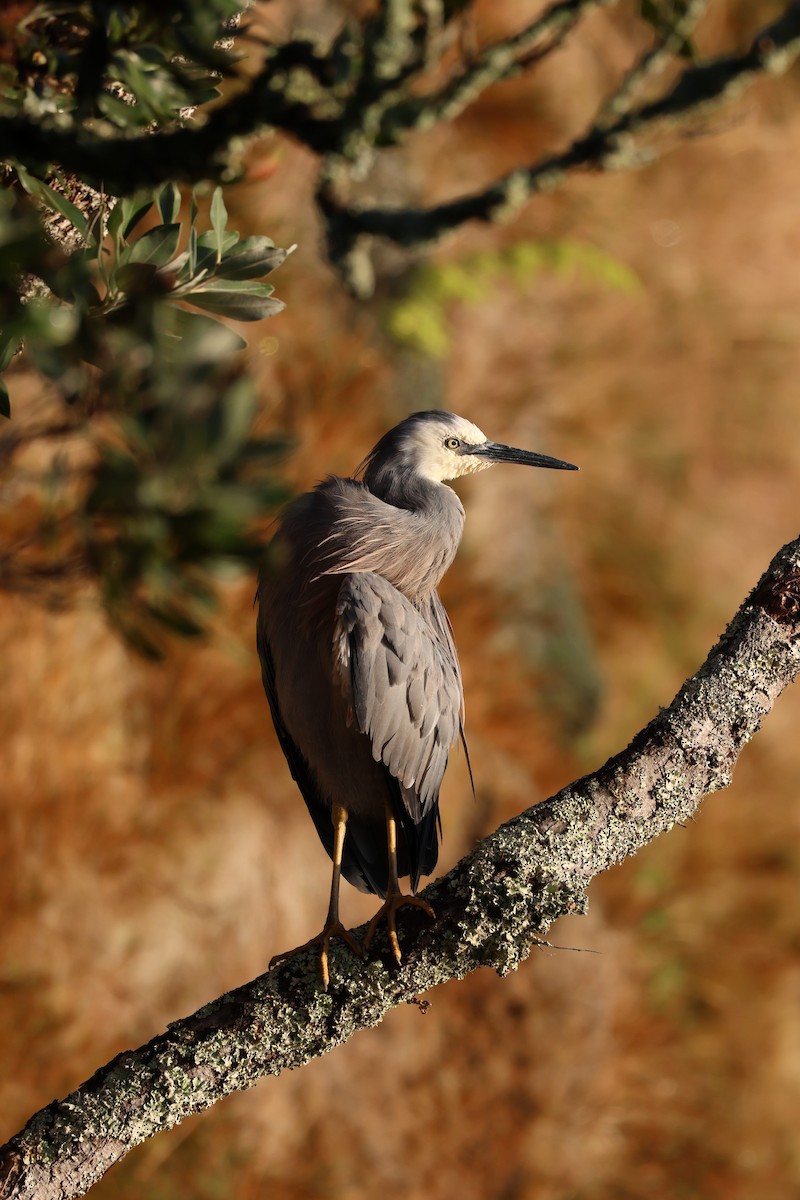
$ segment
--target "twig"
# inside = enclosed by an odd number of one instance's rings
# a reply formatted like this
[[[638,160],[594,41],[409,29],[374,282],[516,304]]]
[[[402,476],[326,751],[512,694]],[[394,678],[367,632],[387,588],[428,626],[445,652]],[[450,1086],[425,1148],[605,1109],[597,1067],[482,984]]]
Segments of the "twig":
[[[631,109],[636,92],[648,81],[660,73],[683,47],[692,31],[708,7],[708,0],[689,0],[685,11],[663,37],[641,57],[625,76],[617,89],[604,104],[598,116],[598,124],[607,124]]]
[[[406,98],[386,109],[381,125],[382,144],[394,144],[401,135],[414,129],[430,128],[441,121],[454,119],[491,86],[522,72],[557,48],[587,10],[613,4],[617,0],[560,0],[548,8],[540,17],[516,34],[484,48],[464,71],[433,95]]]

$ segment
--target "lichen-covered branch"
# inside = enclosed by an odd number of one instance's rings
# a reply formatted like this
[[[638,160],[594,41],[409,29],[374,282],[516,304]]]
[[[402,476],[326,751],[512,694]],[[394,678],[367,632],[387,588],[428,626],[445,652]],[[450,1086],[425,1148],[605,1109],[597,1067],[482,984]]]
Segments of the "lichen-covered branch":
[[[757,34],[748,50],[687,67],[667,94],[632,109],[622,100],[623,112],[610,123],[603,117],[563,152],[516,169],[477,193],[427,208],[391,208],[342,205],[332,188],[323,184],[317,196],[327,220],[330,254],[353,278],[363,279],[366,273],[352,261],[362,251],[358,241],[366,235],[385,238],[403,246],[418,246],[435,240],[469,220],[496,222],[510,217],[536,193],[555,190],[577,169],[609,170],[640,167],[664,152],[653,144],[653,135],[672,134],[741,93],[760,75],[784,73],[800,53],[800,3],[794,0],[780,18]]]
[[[627,73],[616,90],[605,103],[599,115],[599,122],[610,121],[628,111],[632,107],[637,92],[649,81],[656,77],[672,60],[675,55],[683,51],[695,26],[708,7],[709,0],[688,0],[685,9],[672,25],[649,50],[645,52]]]
[[[542,53],[570,30],[586,9],[616,2],[612,0],[557,0],[537,21],[481,52],[476,61],[439,94],[421,99],[405,88],[407,81],[429,69],[433,38],[449,14],[405,0],[384,0],[375,16],[362,25],[351,21],[327,50],[301,38],[268,49],[263,67],[242,92],[198,121],[182,128],[112,136],[60,111],[56,116],[18,112],[0,116],[2,156],[37,171],[57,162],[62,169],[113,195],[174,180],[189,182],[226,176],[238,151],[236,143],[269,126],[282,129],[319,154],[356,159],[372,146],[392,144],[412,128],[427,128],[441,120],[451,119],[488,87],[527,65]]]
[[[559,45],[587,10],[611,5],[617,0],[558,0],[534,21],[515,34],[484,48],[468,66],[433,95],[405,96],[395,104],[388,105],[381,119],[380,133],[382,144],[393,144],[404,134],[415,129],[428,129],[444,120],[453,120],[480,96],[486,89],[523,71]]]
[[[780,18],[757,34],[747,51],[687,66],[669,92],[635,108],[630,104],[634,91],[671,61],[702,12],[705,0],[693,0],[671,30],[641,59],[600,107],[591,129],[561,153],[521,166],[477,193],[428,208],[361,207],[343,200],[339,184],[364,174],[365,163],[379,149],[457,115],[491,85],[529,66],[559,45],[563,37],[587,11],[615,0],[556,0],[533,22],[487,48],[433,94],[418,86],[430,66],[434,31],[467,5],[413,4],[408,0],[385,0],[372,21],[349,23],[328,48],[300,39],[269,48],[262,68],[243,91],[187,127],[111,136],[63,113],[50,117],[19,112],[0,116],[0,143],[4,159],[20,162],[35,172],[52,163],[111,194],[125,194],[172,179],[186,182],[235,176],[246,140],[266,126],[282,129],[324,159],[318,196],[328,224],[328,243],[332,256],[351,276],[366,279],[368,273],[352,269],[364,236],[382,237],[408,247],[430,242],[470,220],[497,221],[515,211],[537,193],[560,186],[575,169],[615,169],[640,166],[664,150],[664,142],[656,149],[651,134],[673,133],[742,91],[757,75],[783,73],[800,53],[800,2],[791,0]]]
[[[171,180],[188,183],[206,179],[223,178],[230,172],[237,140],[247,138],[267,124],[286,130],[320,154],[338,149],[332,121],[314,108],[309,99],[318,96],[320,88],[304,65],[293,60],[286,47],[284,55],[274,55],[246,90],[208,115],[206,119],[177,129],[118,136],[97,133],[90,126],[63,118],[50,121],[20,113],[0,116],[0,143],[3,160],[18,161],[36,173],[56,162],[63,170],[112,195],[124,195]]]
[[[423,894],[437,912],[433,923],[411,909],[401,916],[404,963],[397,971],[384,942],[366,965],[344,950],[334,951],[330,991],[321,992],[315,951],[300,952],[270,972],[216,1000],[140,1048],[118,1056],[62,1102],[51,1103],[0,1150],[0,1196],[44,1200],[80,1196],[135,1145],[260,1079],[301,1065],[343,1043],[358,1030],[378,1024],[391,1007],[414,1000],[420,992],[488,965],[503,974],[523,960],[556,916],[583,911],[588,881],[694,813],[704,796],[728,785],[738,756],[784,688],[800,672],[800,537],[779,552],[698,672],[624,750],[601,767],[501,827]]]

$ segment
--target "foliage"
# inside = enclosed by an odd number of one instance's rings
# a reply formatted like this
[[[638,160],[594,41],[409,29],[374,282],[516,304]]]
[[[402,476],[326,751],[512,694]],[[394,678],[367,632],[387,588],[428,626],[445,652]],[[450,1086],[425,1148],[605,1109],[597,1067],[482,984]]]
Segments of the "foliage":
[[[171,184],[154,195],[121,199],[109,216],[105,240],[81,227],[87,245],[73,254],[50,253],[30,210],[5,203],[7,238],[17,233],[17,266],[35,266],[48,288],[25,301],[11,293],[13,311],[5,320],[3,354],[6,361],[23,339],[28,359],[57,386],[74,415],[72,428],[90,439],[95,459],[81,486],[57,469],[47,475],[48,500],[42,529],[51,528],[40,559],[26,557],[25,568],[5,566],[6,581],[27,582],[53,559],[54,536],[65,564],[77,561],[97,582],[110,617],[133,645],[152,656],[163,648],[158,626],[186,636],[201,633],[215,597],[212,578],[226,564],[252,565],[257,559],[256,521],[282,498],[274,473],[281,442],[251,435],[257,404],[252,383],[232,363],[244,340],[218,319],[218,314],[255,321],[284,307],[258,279],[280,265],[287,255],[264,237],[244,238],[226,227],[225,206],[218,188],[210,205],[211,229],[198,234],[198,209],[193,199],[189,207],[188,232],[179,218],[180,194]],[[21,172],[27,191],[47,199],[27,173]],[[67,510],[70,520],[53,521],[52,513]],[[156,214],[161,221],[141,231]]]
[[[131,644],[150,657],[160,656],[166,631],[189,637],[202,634],[215,601],[213,581],[232,567],[257,566],[261,547],[253,534],[260,518],[284,498],[274,474],[284,447],[280,439],[254,437],[251,432],[258,399],[249,379],[218,365],[214,339],[203,335],[191,339],[191,349],[185,353],[181,396],[174,397],[169,374],[158,361],[134,411],[122,418],[115,436],[101,439],[78,524],[86,555],[101,583],[103,598],[109,615]]]
[[[197,317],[176,306],[185,305],[241,321],[255,321],[279,312],[284,304],[272,297],[273,287],[260,281],[285,260],[287,253],[262,236],[241,239],[237,231],[226,229],[227,215],[221,189],[216,188],[210,205],[211,229],[198,234],[198,206],[193,194],[186,224],[180,220],[181,194],[173,183],[152,194],[139,194],[121,199],[109,212],[105,198],[91,223],[63,194],[17,165],[17,177],[28,195],[69,220],[84,245],[69,255],[47,247],[43,231],[36,229],[30,210],[4,195],[0,203],[0,236],[6,244],[17,246],[16,260],[7,265],[7,304],[0,332],[0,364],[8,364],[23,342],[31,362],[46,375],[59,382],[67,400],[76,401],[90,388],[90,367],[105,366],[117,376],[113,365],[130,327],[147,336],[154,325],[166,321],[174,338],[196,328]],[[30,297],[12,288],[21,271],[35,274],[44,286]],[[227,352],[245,346],[242,338],[230,332],[225,340]]]
[[[374,279],[369,247],[379,237],[403,247],[428,245],[469,221],[504,221],[537,194],[559,188],[575,171],[638,168],[674,143],[674,134],[713,110],[759,76],[785,71],[800,51],[800,12],[791,3],[742,50],[704,59],[692,40],[707,0],[642,0],[635,18],[648,43],[599,103],[587,126],[559,151],[522,163],[471,193],[425,207],[396,205],[396,197],[358,190],[381,153],[460,115],[489,88],[527,72],[558,51],[581,20],[614,0],[553,0],[506,36],[465,53],[462,23],[472,6],[468,0],[388,0],[342,19],[337,30],[264,42],[261,67],[200,114],[237,62],[226,40],[241,10],[236,0],[179,0],[168,6],[148,0],[26,0],[0,9],[0,322],[0,373],[8,373],[21,342],[27,361],[54,383],[66,412],[53,421],[85,441],[93,466],[65,489],[75,504],[71,517],[79,572],[93,576],[120,626],[137,625],[121,615],[125,604],[151,595],[153,550],[183,565],[160,576],[187,586],[187,568],[208,570],[220,549],[215,536],[185,553],[186,530],[210,527],[201,520],[148,542],[151,551],[115,557],[92,548],[102,509],[87,508],[112,442],[132,443],[116,464],[124,476],[129,458],[138,462],[137,420],[159,429],[190,423],[192,413],[212,423],[239,375],[232,360],[241,341],[215,319],[255,320],[279,310],[264,277],[286,257],[263,234],[242,240],[228,228],[222,191],[210,201],[210,228],[200,227],[198,196],[184,197],[177,183],[227,182],[240,171],[245,140],[267,124],[288,133],[318,158],[317,199],[329,256],[357,295],[371,295]],[[394,333],[434,355],[447,350],[447,308],[506,277],[529,283],[543,267],[598,273],[605,282],[629,286],[618,265],[583,246],[526,243],[498,257],[422,270],[390,318]],[[31,586],[43,564],[30,565],[30,535],[24,557],[13,544],[0,555],[0,586]],[[216,394],[198,398],[197,346],[207,338],[217,354],[207,372],[220,375]],[[102,516],[109,545],[114,527],[122,539],[134,528],[116,505]],[[142,480],[123,489],[129,509],[144,505]],[[48,579],[68,575],[67,564],[49,558]],[[0,461],[12,469],[14,437],[0,448]],[[158,516],[171,530],[180,524],[173,505]],[[243,562],[244,548],[232,537],[231,557]],[[238,488],[243,477],[233,470],[224,486]],[[0,411],[9,414],[8,393],[0,389]],[[184,491],[186,513],[196,504]]]
[[[0,561],[0,585],[53,596],[64,602],[76,580],[93,579],[112,622],[137,649],[153,656],[164,650],[164,633],[194,636],[204,631],[215,598],[215,579],[233,566],[254,566],[259,554],[258,521],[283,498],[275,475],[283,442],[255,434],[256,392],[237,357],[246,342],[225,321],[253,321],[277,314],[284,306],[265,279],[289,254],[263,235],[244,237],[230,227],[221,187],[206,198],[199,186],[185,197],[174,182],[116,197],[97,192],[47,161],[37,171],[8,157],[0,199],[0,373],[13,380],[19,363],[49,379],[56,411],[38,435],[44,444],[55,434],[82,448],[80,467],[66,466],[63,453],[46,454],[36,501],[37,525],[6,545]],[[41,6],[20,26],[14,48],[16,75],[0,40],[2,105],[19,111],[75,113],[92,129],[179,125],[183,109],[210,98],[234,59],[219,44],[223,21],[235,16],[237,6],[222,0],[201,7],[187,2],[176,6],[89,4]],[[0,461],[8,473],[15,471],[15,447],[30,437],[8,423],[0,447]],[[12,416],[8,386],[0,377],[0,415]]]
[[[430,263],[416,269],[410,277],[404,296],[393,304],[388,315],[388,330],[397,341],[431,357],[440,358],[447,354],[450,344],[448,320],[452,306],[457,302],[475,304],[486,301],[492,288],[508,280],[521,290],[529,290],[542,270],[548,270],[560,276],[585,280],[628,293],[635,292],[640,285],[636,275],[616,258],[597,247],[570,238],[544,241],[522,240],[501,251],[466,256],[459,260],[436,264]]]
[[[188,0],[174,0],[172,4],[96,2],[94,1],[35,4],[25,20],[11,28],[2,28],[0,84],[5,105],[39,115],[73,112],[99,131],[148,127],[152,122],[173,123],[185,108],[203,104],[217,94],[220,75],[230,72],[235,57],[219,43],[226,22],[234,21],[242,7],[236,0],[205,0],[201,5]]]

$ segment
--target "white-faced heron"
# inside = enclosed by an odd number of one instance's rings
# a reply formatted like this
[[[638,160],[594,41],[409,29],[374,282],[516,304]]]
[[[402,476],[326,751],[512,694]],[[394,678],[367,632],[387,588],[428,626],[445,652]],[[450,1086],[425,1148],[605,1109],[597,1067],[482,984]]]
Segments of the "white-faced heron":
[[[330,477],[292,503],[281,518],[259,586],[257,640],[263,680],[280,744],[333,866],[329,910],[322,932],[305,945],[319,945],[323,984],[328,986],[328,949],[331,938],[338,935],[359,955],[362,949],[338,919],[340,875],[356,887],[385,898],[368,929],[365,949],[382,919],[386,922],[394,957],[400,962],[395,913],[403,905],[416,905],[434,915],[423,899],[400,892],[399,877],[409,875],[413,894],[422,875],[430,875],[437,862],[440,827],[439,792],[451,748],[463,735],[463,684],[449,621],[436,589],[456,553],[462,534],[465,513],[457,494],[443,482],[502,462],[569,470],[578,468],[558,459],[492,442],[472,423],[450,412],[428,411],[413,414],[383,436],[352,478]]]

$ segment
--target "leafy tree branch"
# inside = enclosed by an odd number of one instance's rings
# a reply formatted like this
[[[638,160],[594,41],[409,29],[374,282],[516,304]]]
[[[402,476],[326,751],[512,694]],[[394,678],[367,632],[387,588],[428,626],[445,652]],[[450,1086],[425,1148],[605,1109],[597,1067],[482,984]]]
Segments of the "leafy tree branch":
[[[223,37],[240,12],[238,0],[181,1],[162,10],[151,3],[98,5],[80,0],[73,5],[39,8],[4,41],[10,17],[0,27],[0,299],[0,417],[11,414],[6,374],[16,366],[19,345],[61,401],[47,422],[87,448],[84,474],[63,472],[58,452],[38,485],[39,530],[25,528],[0,557],[0,587],[67,601],[75,580],[94,580],[112,620],[138,648],[157,654],[165,633],[202,633],[213,598],[215,563],[252,565],[256,541],[240,525],[275,504],[281,493],[275,478],[278,443],[250,436],[255,394],[235,356],[243,341],[215,319],[258,320],[281,309],[265,278],[286,256],[262,233],[244,240],[227,227],[221,190],[211,205],[211,229],[202,229],[195,197],[178,192],[177,182],[234,179],[241,171],[247,140],[266,125],[281,128],[319,157],[317,196],[330,255],[355,293],[366,297],[374,288],[371,247],[377,237],[411,248],[433,241],[471,220],[500,221],[541,192],[562,186],[573,172],[640,166],[670,147],[679,132],[764,74],[785,71],[800,50],[800,5],[795,1],[742,52],[701,61],[691,39],[706,0],[670,0],[643,6],[639,19],[652,44],[599,105],[590,129],[564,150],[522,166],[478,192],[428,208],[359,201],[359,187],[380,153],[459,115],[488,89],[556,54],[584,17],[614,0],[556,0],[510,35],[471,51],[456,37],[471,17],[469,0],[381,0],[367,17],[348,19],[329,42],[299,35],[263,47],[263,63],[253,79],[219,99],[220,84],[236,72],[236,50]],[[242,432],[237,451],[221,455],[180,431],[197,430],[201,411],[208,431],[228,424]],[[0,430],[0,487],[11,486],[20,434]],[[209,457],[218,464],[213,487],[207,471]],[[239,36],[256,41],[255,25]]]
[[[301,38],[266,48],[264,66],[241,92],[191,125],[132,133],[123,127],[113,137],[101,121],[86,121],[86,106],[48,118],[48,113],[0,112],[0,140],[6,156],[36,171],[56,161],[64,170],[116,195],[174,180],[189,183],[231,175],[232,141],[250,136],[267,126],[284,130],[319,154],[356,159],[377,145],[394,145],[410,130],[453,118],[490,86],[521,71],[555,47],[586,10],[610,4],[614,0],[561,0],[517,34],[485,49],[439,93],[417,100],[409,84],[428,71],[439,48],[431,41],[446,19],[443,10],[437,22],[428,10],[408,0],[388,0],[371,20],[348,22],[329,47]],[[96,94],[107,104],[102,67],[95,63]],[[121,120],[128,115],[122,105],[112,110]]]
[[[258,521],[284,498],[276,468],[285,446],[283,438],[254,436],[257,392],[235,360],[245,343],[220,317],[254,322],[284,309],[266,279],[289,254],[262,235],[243,238],[229,226],[220,188],[210,201],[210,228],[202,230],[194,197],[185,207],[176,185],[119,199],[110,212],[104,206],[91,222],[60,192],[18,166],[18,179],[26,193],[63,216],[83,244],[68,254],[47,245],[35,213],[24,201],[0,196],[0,215],[16,249],[8,283],[27,267],[47,289],[27,297],[9,287],[0,344],[0,362],[9,363],[19,343],[25,344],[26,360],[50,380],[57,396],[49,421],[12,421],[0,431],[0,483],[27,490],[26,518],[5,545],[0,560],[0,587],[65,604],[82,581],[95,581],[110,620],[134,648],[152,657],[161,654],[167,635],[202,635],[215,600],[214,578],[228,563],[253,568],[262,554]],[[17,450],[33,439],[49,447],[38,477],[24,479],[18,468]]]
[[[20,502],[0,558],[0,589],[25,593],[48,603],[72,604],[80,586],[90,581],[116,629],[143,654],[160,655],[169,637],[204,634],[222,572],[254,567],[262,551],[259,521],[285,497],[277,472],[285,440],[255,433],[259,397],[239,355],[246,343],[225,321],[260,321],[284,309],[267,278],[289,254],[261,233],[246,238],[230,227],[222,190],[183,195],[172,179],[157,188],[112,190],[68,169],[52,139],[75,130],[109,150],[178,129],[214,95],[235,64],[227,36],[242,7],[234,0],[179,0],[172,6],[79,2],[72,5],[36,6],[23,22],[17,12],[0,18],[0,118],[24,129],[23,145],[2,142],[0,211],[0,417],[11,417],[11,393],[21,365],[47,380],[37,403],[0,425],[0,489]],[[24,467],[24,447],[35,439],[42,449],[37,468]]]
[[[496,221],[507,217],[537,193],[560,186],[573,170],[638,168],[662,153],[680,130],[741,92],[758,76],[785,72],[800,51],[800,6],[793,0],[778,19],[756,34],[747,50],[699,61],[690,38],[708,0],[677,0],[640,19],[654,31],[654,43],[599,106],[591,127],[564,151],[521,166],[477,193],[425,209],[364,206],[343,197],[363,178],[377,152],[458,115],[496,83],[531,68],[559,48],[587,11],[611,5],[614,0],[559,0],[519,31],[479,51],[473,59],[452,70],[446,84],[430,88],[431,68],[444,63],[443,31],[469,13],[470,5],[385,0],[370,19],[348,21],[327,46],[305,37],[266,47],[263,66],[246,87],[197,121],[142,132],[119,129],[115,132],[82,118],[82,110],[50,117],[45,113],[0,112],[0,140],[7,156],[36,173],[51,163],[117,195],[171,181],[235,178],[246,139],[265,127],[281,129],[314,151],[322,160],[318,199],[327,223],[329,251],[358,292],[370,289],[369,272],[352,261],[364,236],[385,238],[407,247],[429,242],[471,220]],[[671,63],[682,63],[677,80],[660,95],[635,105],[633,99]]]
[[[629,857],[660,834],[691,818],[705,795],[727,786],[739,755],[783,690],[800,672],[800,538],[782,548],[695,675],[626,748],[601,767],[500,827],[452,870],[423,892],[437,914],[434,923],[411,911],[401,916],[404,962],[396,971],[384,939],[366,965],[344,950],[335,951],[329,992],[320,990],[315,950],[298,954],[269,973],[217,999],[140,1048],[120,1054],[65,1100],[48,1105],[0,1150],[0,1193],[6,1200],[65,1199],[81,1195],[134,1146],[264,1077],[297,1067],[347,1041],[357,1030],[377,1025],[390,1009],[402,1003],[424,1004],[418,993],[487,965],[505,974],[528,955],[557,916],[585,911],[587,886],[594,876]]]

